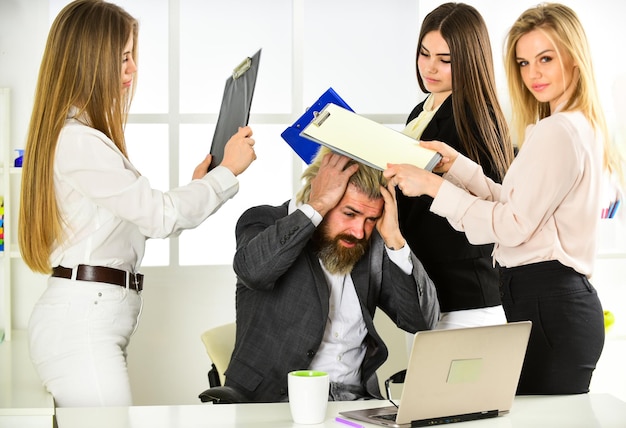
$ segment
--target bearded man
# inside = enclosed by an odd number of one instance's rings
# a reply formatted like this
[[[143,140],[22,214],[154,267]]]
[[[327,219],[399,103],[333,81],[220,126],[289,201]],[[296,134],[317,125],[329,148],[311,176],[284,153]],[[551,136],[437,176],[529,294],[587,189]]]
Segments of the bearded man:
[[[303,175],[304,185],[295,199],[276,207],[260,206],[249,209],[239,219],[236,229],[237,249],[233,265],[237,278],[236,303],[236,345],[226,372],[226,387],[236,390],[248,402],[276,402],[288,400],[287,375],[291,370],[308,369],[328,372],[330,376],[329,400],[350,400],[366,398],[381,398],[376,371],[388,357],[388,350],[374,326],[373,320],[376,308],[383,310],[398,327],[411,333],[432,328],[439,318],[439,307],[435,289],[421,264],[410,250],[399,230],[394,187],[386,185],[381,172],[323,148]]]

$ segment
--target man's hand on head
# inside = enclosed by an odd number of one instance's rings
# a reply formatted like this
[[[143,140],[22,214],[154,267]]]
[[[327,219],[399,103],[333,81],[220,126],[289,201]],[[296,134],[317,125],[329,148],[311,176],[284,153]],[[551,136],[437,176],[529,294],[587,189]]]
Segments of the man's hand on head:
[[[311,191],[308,204],[312,206],[320,215],[324,216],[337,205],[344,195],[350,178],[358,170],[358,164],[353,164],[346,168],[347,163],[351,160],[348,157],[334,153],[330,153],[324,156],[317,174],[311,181]]]
[[[396,201],[395,188],[391,182],[390,182],[386,188],[382,186],[380,188],[384,201],[383,215],[378,220],[376,226],[387,247],[393,250],[398,250],[405,246],[405,240],[400,231],[398,219],[397,206]]]

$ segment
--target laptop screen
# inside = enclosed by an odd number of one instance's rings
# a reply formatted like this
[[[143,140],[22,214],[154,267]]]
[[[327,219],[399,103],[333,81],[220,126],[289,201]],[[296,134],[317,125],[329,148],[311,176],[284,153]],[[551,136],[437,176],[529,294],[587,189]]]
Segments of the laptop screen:
[[[430,330],[416,333],[406,373],[402,395],[398,408],[390,407],[343,412],[344,416],[380,425],[393,427],[406,426],[428,426],[496,416],[510,410],[514,399],[529,338],[531,325],[530,320],[499,325],[447,330]],[[381,416],[396,413],[397,409],[397,416]]]

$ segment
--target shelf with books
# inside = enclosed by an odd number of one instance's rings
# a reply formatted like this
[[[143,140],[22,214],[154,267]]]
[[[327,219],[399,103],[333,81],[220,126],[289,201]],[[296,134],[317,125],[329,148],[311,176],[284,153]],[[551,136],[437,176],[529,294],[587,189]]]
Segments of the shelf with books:
[[[1,154],[0,179],[0,196],[2,200],[2,238],[2,274],[0,300],[0,304],[2,316],[0,320],[0,327],[4,332],[6,341],[11,340],[12,328],[12,291],[11,287],[12,281],[12,259],[20,257],[17,245],[13,245],[14,230],[15,222],[13,218],[15,201],[13,192],[16,188],[14,183],[18,183],[21,178],[21,169],[13,167],[13,161],[10,132],[10,88],[0,88],[0,146],[2,150]]]

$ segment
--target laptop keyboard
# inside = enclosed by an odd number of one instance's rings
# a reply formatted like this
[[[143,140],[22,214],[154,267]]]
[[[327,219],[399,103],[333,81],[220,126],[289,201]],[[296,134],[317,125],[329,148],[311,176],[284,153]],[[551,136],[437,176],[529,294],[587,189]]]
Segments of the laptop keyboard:
[[[386,420],[389,421],[393,421],[395,422],[397,415],[397,413],[389,413],[387,414],[382,414],[374,415],[371,417],[378,419]]]

